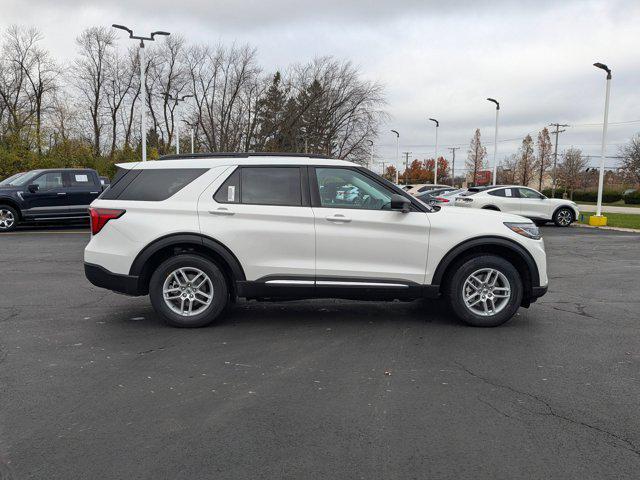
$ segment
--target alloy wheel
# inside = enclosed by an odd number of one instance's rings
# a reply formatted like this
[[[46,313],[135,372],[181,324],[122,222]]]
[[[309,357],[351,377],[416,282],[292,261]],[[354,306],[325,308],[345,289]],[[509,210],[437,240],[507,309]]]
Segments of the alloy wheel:
[[[167,306],[174,312],[182,316],[192,316],[197,315],[205,311],[212,302],[214,295],[214,291],[212,282],[208,275],[200,269],[192,267],[183,267],[175,270],[168,275],[163,284],[163,298]]]
[[[7,209],[0,209],[0,230],[8,230],[13,226],[15,222],[15,218],[13,212]]]
[[[562,226],[569,226],[572,220],[572,215],[570,211],[565,209],[561,209],[557,214],[557,219],[558,223]]]
[[[465,281],[462,288],[463,299],[467,308],[475,314],[481,316],[492,316],[503,310],[507,305],[511,297],[511,287],[508,280],[504,274],[498,270],[491,268],[482,268],[469,275]]]

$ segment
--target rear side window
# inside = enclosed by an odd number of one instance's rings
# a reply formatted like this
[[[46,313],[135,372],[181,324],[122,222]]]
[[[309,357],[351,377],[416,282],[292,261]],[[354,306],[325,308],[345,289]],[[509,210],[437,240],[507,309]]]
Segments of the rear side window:
[[[236,203],[266,205],[293,206],[302,206],[301,174],[299,167],[242,167],[234,171],[218,190],[214,196],[215,201],[219,203]]]
[[[207,169],[140,169],[138,170],[131,170],[114,185],[103,193],[102,199],[113,199],[135,201],[161,201],[166,200],[207,171]]]
[[[488,192],[489,194],[490,195],[494,196],[505,197],[505,189],[500,189],[494,191]]]
[[[68,173],[68,180],[69,186],[74,187],[86,187],[93,186],[93,179],[89,172],[83,171],[73,171]]]

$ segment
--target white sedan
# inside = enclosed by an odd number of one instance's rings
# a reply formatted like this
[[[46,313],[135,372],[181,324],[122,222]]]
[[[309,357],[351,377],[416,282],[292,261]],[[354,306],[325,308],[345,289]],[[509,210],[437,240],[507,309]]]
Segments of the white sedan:
[[[520,215],[531,219],[538,224],[543,224],[552,220],[557,226],[566,227],[576,220],[580,214],[577,204],[569,200],[548,198],[534,189],[520,186],[494,186],[492,187],[472,187],[465,193],[457,197],[455,201],[456,206],[468,207],[493,210]]]

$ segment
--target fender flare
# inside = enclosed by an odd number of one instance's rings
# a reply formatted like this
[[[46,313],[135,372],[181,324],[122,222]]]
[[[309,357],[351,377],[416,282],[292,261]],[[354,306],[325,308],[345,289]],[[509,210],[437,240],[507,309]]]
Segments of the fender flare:
[[[486,205],[482,207],[479,208],[482,209],[483,209],[495,211],[501,211],[500,208],[494,205]]]
[[[134,276],[139,276],[141,275],[148,260],[156,253],[162,249],[176,245],[191,245],[204,247],[216,253],[228,264],[235,281],[244,281],[246,278],[243,268],[238,259],[230,249],[220,242],[210,237],[201,234],[193,233],[180,233],[176,234],[171,234],[157,239],[145,247],[136,257],[131,266],[129,275]]]
[[[450,249],[440,261],[436,269],[431,283],[435,285],[442,285],[443,276],[447,268],[461,255],[473,248],[480,246],[498,246],[507,248],[520,256],[527,266],[530,273],[532,286],[537,288],[540,284],[540,277],[537,265],[530,253],[523,247],[514,241],[503,237],[489,236],[483,236],[464,241]]]

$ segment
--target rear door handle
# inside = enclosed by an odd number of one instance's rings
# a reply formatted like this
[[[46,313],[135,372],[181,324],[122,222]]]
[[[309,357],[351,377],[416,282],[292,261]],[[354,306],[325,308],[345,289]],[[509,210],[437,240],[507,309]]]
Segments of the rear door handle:
[[[340,214],[335,214],[337,215],[329,216],[325,217],[327,221],[339,223],[346,223],[351,222],[351,219]]]
[[[234,212],[226,208],[222,207],[221,208],[217,208],[219,209],[209,211],[209,214],[218,215],[225,215],[227,216],[234,215]]]

